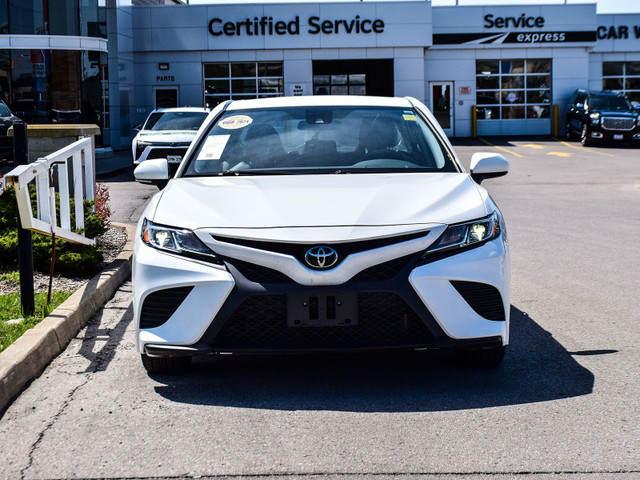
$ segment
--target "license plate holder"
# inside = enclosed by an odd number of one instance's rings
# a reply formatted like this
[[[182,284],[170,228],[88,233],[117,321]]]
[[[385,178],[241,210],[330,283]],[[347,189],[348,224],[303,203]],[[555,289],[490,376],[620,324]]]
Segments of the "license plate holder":
[[[333,291],[310,292],[287,294],[287,325],[292,328],[305,327],[345,327],[356,326],[358,322],[357,292]]]
[[[182,156],[180,155],[168,155],[167,158],[168,163],[172,164],[179,163],[182,161]]]
[[[624,135],[622,134],[614,134],[613,137],[614,140],[622,140],[624,139]]]

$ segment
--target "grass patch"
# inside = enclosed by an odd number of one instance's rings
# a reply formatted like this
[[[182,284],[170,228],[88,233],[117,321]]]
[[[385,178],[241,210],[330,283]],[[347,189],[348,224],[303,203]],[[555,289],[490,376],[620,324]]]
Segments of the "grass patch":
[[[52,292],[52,300],[50,304],[47,304],[47,293],[35,293],[35,315],[26,317],[22,322],[14,324],[7,324],[6,321],[22,317],[21,303],[19,294],[14,294],[0,295],[0,353],[4,350],[27,330],[32,328],[48,315],[59,305],[65,301],[73,292]]]
[[[0,272],[0,281],[5,282],[12,284],[19,284],[19,271],[15,270],[14,271],[10,271]]]

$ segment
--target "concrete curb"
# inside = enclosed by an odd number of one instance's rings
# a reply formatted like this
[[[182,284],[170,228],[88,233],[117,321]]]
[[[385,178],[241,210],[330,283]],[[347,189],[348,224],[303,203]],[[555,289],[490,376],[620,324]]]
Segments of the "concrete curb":
[[[115,227],[126,229],[127,241],[122,251],[116,259],[73,294],[35,327],[27,331],[17,340],[0,354],[0,412],[2,412],[27,384],[37,377],[54,357],[64,350],[69,342],[94,314],[107,302],[130,275],[135,233],[135,226],[112,223]]]

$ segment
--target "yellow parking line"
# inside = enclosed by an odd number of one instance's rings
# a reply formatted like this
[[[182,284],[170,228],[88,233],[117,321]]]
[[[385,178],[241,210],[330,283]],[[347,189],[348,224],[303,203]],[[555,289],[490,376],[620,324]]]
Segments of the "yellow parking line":
[[[602,156],[613,158],[616,156],[609,154],[587,147],[583,147],[585,146],[578,147],[569,143],[565,141],[558,142],[567,147],[579,150],[585,151],[585,150],[591,153]]]
[[[534,149],[543,149],[544,147],[544,146],[537,144],[524,144],[521,146]]]
[[[486,144],[504,152],[509,153],[518,157],[522,157],[524,156],[517,153],[502,147],[494,145],[483,138],[479,137],[480,140]]]
[[[547,154],[545,155],[551,156],[568,157],[572,157],[570,156],[574,155],[568,152],[557,152],[553,151],[551,152],[547,152]]]

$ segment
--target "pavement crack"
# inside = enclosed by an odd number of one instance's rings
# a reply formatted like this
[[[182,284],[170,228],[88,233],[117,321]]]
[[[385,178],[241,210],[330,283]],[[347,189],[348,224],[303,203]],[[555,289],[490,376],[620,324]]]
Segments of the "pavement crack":
[[[90,379],[87,375],[85,381],[73,388],[69,393],[66,399],[57,413],[51,417],[50,421],[45,426],[39,434],[36,440],[31,446],[29,450],[27,465],[20,471],[20,479],[25,480],[27,471],[30,469],[33,464],[35,452],[42,441],[46,433],[51,429],[66,410],[73,400],[74,396],[78,390],[88,383]]]

